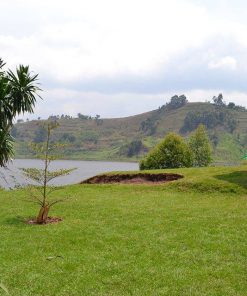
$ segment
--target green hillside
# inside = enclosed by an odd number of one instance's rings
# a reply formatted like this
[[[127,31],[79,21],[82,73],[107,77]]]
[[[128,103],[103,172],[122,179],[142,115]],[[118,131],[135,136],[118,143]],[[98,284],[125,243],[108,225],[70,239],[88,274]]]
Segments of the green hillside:
[[[225,105],[221,106],[209,103],[187,103],[181,106],[171,106],[169,103],[156,110],[133,116],[122,118],[102,119],[83,116],[80,118],[71,118],[67,116],[63,116],[56,119],[61,126],[55,131],[53,140],[68,144],[63,154],[64,158],[76,159],[107,160],[138,160],[151,148],[163,138],[167,133],[172,131],[180,134],[186,138],[200,122],[207,125],[209,135],[214,149],[214,161],[227,163],[239,161],[241,157],[247,149],[247,111],[243,108],[237,106],[233,108]],[[16,139],[16,158],[32,157],[32,153],[29,149],[28,143],[32,141],[40,142],[45,134],[42,126],[45,121],[39,120],[29,121],[30,122],[17,123],[13,130],[13,135]]]

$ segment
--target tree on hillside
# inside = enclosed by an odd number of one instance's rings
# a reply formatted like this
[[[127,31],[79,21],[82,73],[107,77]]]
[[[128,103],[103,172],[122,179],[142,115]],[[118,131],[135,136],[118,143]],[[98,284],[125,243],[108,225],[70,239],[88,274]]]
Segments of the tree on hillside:
[[[14,154],[13,147],[13,139],[10,133],[12,128],[14,119],[18,114],[28,112],[33,114],[33,109],[36,102],[36,97],[37,93],[40,89],[37,85],[38,74],[32,76],[29,70],[29,66],[25,66],[21,65],[16,69],[16,74],[11,71],[12,70],[4,71],[2,70],[5,64],[0,58],[0,167],[5,165]]]
[[[45,126],[39,125],[37,129],[36,128],[35,133],[33,141],[36,143],[40,143],[45,141],[47,135],[47,131],[46,128],[43,127]]]
[[[141,151],[146,149],[146,148],[143,144],[141,140],[134,140],[130,142],[121,146],[119,150],[119,154],[122,155],[129,157],[137,156]]]
[[[234,102],[228,102],[230,103],[226,106],[230,109],[234,109],[236,106]]]
[[[171,99],[169,103],[167,105],[169,109],[176,109],[181,107],[185,105],[188,101],[185,95],[179,95],[181,96],[175,95],[174,95]]]
[[[73,134],[69,133],[63,133],[60,138],[59,141],[61,142],[74,143],[76,140],[76,138]]]
[[[200,124],[196,130],[191,136],[189,142],[189,146],[192,152],[193,158],[193,165],[199,167],[208,166],[212,160],[212,150],[210,142],[206,129],[204,125]]]
[[[155,134],[158,122],[157,122],[156,118],[150,117],[148,117],[148,118],[141,122],[141,124],[140,128],[146,135],[150,136],[154,134]]]
[[[191,111],[186,114],[184,121],[184,123],[180,131],[182,133],[190,132],[194,130],[201,124],[205,125],[207,127],[206,128],[210,129],[214,128],[218,126],[223,126],[231,132],[235,130],[237,126],[237,122],[232,113],[226,108],[217,108],[216,110],[212,111],[201,111],[199,110],[195,111]]]
[[[192,155],[188,147],[184,141],[182,137],[174,133],[169,133],[162,142],[157,145],[140,163],[140,170],[149,169],[158,169],[171,168],[188,167],[192,166]]]
[[[90,116],[79,113],[77,115],[78,118],[84,120],[88,120],[92,118]]]
[[[213,99],[212,99],[215,105],[220,107],[225,106],[225,104],[223,100],[223,96],[221,93],[217,96],[214,96]]]
[[[95,117],[95,121],[97,125],[97,126],[102,125],[103,121],[103,119],[100,119],[100,115],[98,113]]]

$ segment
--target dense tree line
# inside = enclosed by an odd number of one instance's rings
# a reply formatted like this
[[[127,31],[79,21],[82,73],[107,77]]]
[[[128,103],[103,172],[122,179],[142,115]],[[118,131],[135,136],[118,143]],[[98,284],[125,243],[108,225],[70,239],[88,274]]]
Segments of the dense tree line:
[[[180,131],[182,133],[190,132],[194,130],[201,124],[205,125],[208,129],[210,129],[214,128],[219,125],[224,126],[231,132],[235,130],[237,126],[237,122],[233,116],[226,108],[222,109],[213,111],[192,111],[188,112],[184,120],[184,123]]]

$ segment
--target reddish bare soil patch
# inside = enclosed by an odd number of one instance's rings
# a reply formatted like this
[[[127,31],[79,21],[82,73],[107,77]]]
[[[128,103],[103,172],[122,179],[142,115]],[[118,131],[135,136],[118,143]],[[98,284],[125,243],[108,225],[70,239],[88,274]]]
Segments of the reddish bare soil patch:
[[[57,223],[63,220],[61,219],[63,218],[55,217],[48,217],[46,223],[40,224],[36,222],[36,218],[34,218],[27,220],[27,224],[30,224],[43,225]]]
[[[81,182],[81,184],[113,184],[117,183],[126,184],[159,184],[176,180],[183,178],[183,176],[178,174],[166,173],[151,174],[149,173],[137,173],[135,174],[127,174],[105,175],[98,175]]]

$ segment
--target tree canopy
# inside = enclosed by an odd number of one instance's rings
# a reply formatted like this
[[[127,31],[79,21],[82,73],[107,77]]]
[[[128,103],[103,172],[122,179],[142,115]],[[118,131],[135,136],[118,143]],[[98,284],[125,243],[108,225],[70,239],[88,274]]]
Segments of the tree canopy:
[[[140,170],[147,169],[158,169],[171,168],[188,167],[192,166],[192,155],[187,145],[184,141],[182,137],[174,133],[169,133],[161,143],[160,143],[152,150],[149,153],[140,163]]]
[[[189,146],[192,152],[193,156],[193,166],[200,166],[198,167],[208,166],[212,160],[211,157],[212,150],[209,138],[208,137],[207,132],[205,126],[201,124],[190,137],[189,144]]]
[[[184,106],[188,101],[185,95],[179,95],[181,96],[175,95],[173,96],[172,96],[170,101],[167,105],[169,109],[176,109]]]
[[[157,145],[149,152],[145,158],[140,161],[140,170],[149,169],[161,169],[170,168],[189,167],[196,166],[200,167],[209,165],[211,161],[211,152],[212,154],[211,144],[207,134],[205,126],[200,125],[197,129],[190,137],[188,143],[179,135],[175,133],[169,133],[164,139],[164,140]]]
[[[20,114],[26,112],[33,113],[33,109],[35,105],[37,97],[37,92],[41,90],[38,86],[37,79],[38,81],[38,74],[32,75],[30,71],[28,66],[19,65],[16,69],[16,74],[10,70],[4,71],[3,68],[5,64],[1,58],[0,60],[0,166],[5,166],[8,161],[14,155],[13,146],[13,139],[10,133],[15,117]]]

